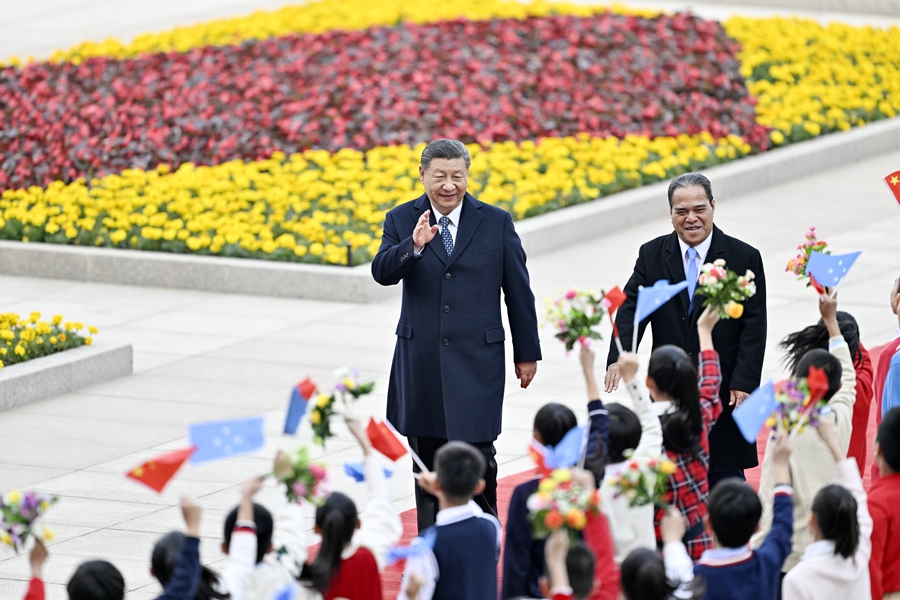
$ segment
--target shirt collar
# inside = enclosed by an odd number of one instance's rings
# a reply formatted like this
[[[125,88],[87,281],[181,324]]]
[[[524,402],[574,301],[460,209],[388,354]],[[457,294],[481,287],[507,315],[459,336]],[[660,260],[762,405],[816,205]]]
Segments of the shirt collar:
[[[446,216],[450,219],[452,225],[458,228],[462,207],[464,202],[461,202],[457,207]],[[434,214],[436,223],[440,220],[441,216],[443,216],[441,212],[437,210],[435,206],[431,204],[432,213]]]
[[[807,546],[802,556],[801,560],[806,560],[831,557],[835,555],[835,540],[821,540],[812,543]]]
[[[701,264],[703,264],[707,262],[706,258],[710,248],[713,235],[712,231],[703,242],[693,247],[697,250]],[[685,259],[686,253],[689,247],[679,236],[678,239],[681,250],[681,255],[682,259]]]
[[[752,551],[747,545],[739,548],[717,548],[706,550],[703,552],[699,563],[709,566],[725,566],[741,562],[752,556]]]
[[[483,511],[474,501],[470,500],[466,505],[457,506],[440,510],[436,516],[436,526],[447,525],[468,519],[469,518],[484,515]]]

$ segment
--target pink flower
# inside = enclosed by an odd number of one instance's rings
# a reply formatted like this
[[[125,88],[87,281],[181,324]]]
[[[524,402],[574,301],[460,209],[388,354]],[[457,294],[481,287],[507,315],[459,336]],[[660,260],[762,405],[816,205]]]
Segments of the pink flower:
[[[564,320],[560,319],[557,324],[560,330],[563,331],[567,328],[566,322]]]
[[[714,268],[711,272],[712,275],[721,280],[726,278],[727,274],[724,268],[718,267]]]
[[[591,343],[591,339],[584,336],[580,336],[578,340],[584,348],[585,347],[590,347]]]
[[[307,493],[307,489],[306,485],[302,482],[295,482],[292,487],[293,492],[299,497],[305,497]]]
[[[325,478],[327,472],[323,468],[316,465],[310,465],[310,470],[314,477],[317,482]]]
[[[577,292],[573,289],[566,292],[565,297],[566,299],[571,300],[575,298],[577,296]]]

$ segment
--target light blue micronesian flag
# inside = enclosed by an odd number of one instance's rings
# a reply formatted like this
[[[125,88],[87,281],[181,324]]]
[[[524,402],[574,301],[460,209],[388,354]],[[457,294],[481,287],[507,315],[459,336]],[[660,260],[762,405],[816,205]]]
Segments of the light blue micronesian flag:
[[[825,287],[837,287],[841,282],[862,251],[840,255],[834,255],[824,254],[814,251],[810,253],[806,269],[807,274],[811,274],[819,284]]]
[[[207,422],[187,426],[190,445],[198,447],[196,451],[191,457],[190,462],[194,464],[251,453],[263,447],[265,443],[263,432],[264,416],[256,416],[241,419]]]
[[[754,442],[766,421],[776,408],[777,404],[773,383],[770,381],[756,389],[740,406],[733,411],[733,418],[742,435],[748,443]]]
[[[586,439],[588,425],[582,426],[577,426],[569,430],[556,446],[546,446],[546,450],[544,458],[545,466],[550,469],[559,469],[572,467],[578,463],[581,457],[582,449]]]
[[[639,323],[672,298],[688,287],[688,281],[683,281],[678,283],[672,284],[665,280],[659,280],[651,287],[644,287],[639,289],[638,294],[634,318],[634,326],[636,330]],[[637,330],[633,334],[637,339]]]
[[[365,467],[363,463],[359,462],[344,462],[344,469],[346,474],[351,477],[358,483],[365,482]],[[389,478],[395,473],[387,468],[383,468],[385,478]]]

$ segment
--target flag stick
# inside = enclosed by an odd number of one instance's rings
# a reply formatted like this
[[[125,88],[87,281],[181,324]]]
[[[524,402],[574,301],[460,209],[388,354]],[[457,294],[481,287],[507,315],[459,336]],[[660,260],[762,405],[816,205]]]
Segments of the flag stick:
[[[637,352],[637,344],[639,323],[636,323],[633,330],[632,350],[632,354]]]
[[[413,460],[423,473],[430,473],[430,470],[426,467],[424,463],[414,450],[408,446],[406,446]]]
[[[801,415],[801,419],[795,427],[790,433],[790,439],[793,440],[799,432],[804,425],[806,421],[811,415],[813,409],[808,410],[804,410],[803,414]]]
[[[621,356],[624,352],[623,347],[621,342],[619,336],[614,337],[619,354]]]

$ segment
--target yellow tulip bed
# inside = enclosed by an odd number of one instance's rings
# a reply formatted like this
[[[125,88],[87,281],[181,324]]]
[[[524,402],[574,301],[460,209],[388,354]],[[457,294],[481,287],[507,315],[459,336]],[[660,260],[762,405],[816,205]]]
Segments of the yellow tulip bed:
[[[32,312],[27,319],[20,319],[19,315],[12,313],[0,313],[0,370],[5,366],[52,354],[80,346],[91,345],[93,340],[91,336],[98,333],[97,328],[90,326],[86,328],[80,322],[64,322],[62,315],[54,315],[49,322],[41,320],[40,312]]]
[[[7,191],[0,198],[0,229],[9,237],[33,241],[317,263],[346,264],[349,244],[354,264],[369,261],[378,250],[385,211],[420,194],[417,165],[423,147],[397,146],[374,148],[366,153],[350,150],[336,152],[308,151],[288,156],[278,153],[269,160],[249,162],[234,161],[211,167],[195,167],[188,163],[171,173],[166,166],[151,171],[131,170],[90,182],[90,186],[83,181]],[[749,154],[751,148],[736,135],[716,141],[709,134],[668,138],[548,138],[539,142],[497,143],[486,148],[470,145],[472,156],[469,190],[481,200],[504,208],[520,219],[671,177],[678,173],[722,163]]]
[[[0,194],[0,239],[331,264],[347,264],[349,251],[355,264],[371,260],[379,245],[385,211],[422,193],[416,166],[422,147],[408,144],[354,146],[349,135],[347,145],[358,149],[265,152],[259,161],[227,152],[232,140],[223,138],[211,166],[160,160],[109,175],[92,177],[67,166],[67,178],[45,185],[26,185]],[[469,190],[483,201],[503,207],[521,219],[736,159],[767,148],[766,130],[772,145],[789,143],[895,116],[900,109],[900,31],[834,24],[825,26],[809,20],[733,18],[719,26],[733,39],[740,73],[747,80],[743,102],[752,125],[755,101],[756,125],[765,144],[741,135],[707,132],[658,135],[543,135],[535,138],[470,144],[473,157]],[[605,7],[535,1],[528,3],[482,0],[437,4],[416,0],[320,0],[272,11],[139,36],[129,44],[114,40],[86,43],[54,54],[49,62],[86,66],[94,56],[126,61],[155,51],[180,53],[285,36],[393,26],[401,22],[424,24],[447,20],[540,19],[558,15],[598,15]],[[615,6],[611,12],[652,17],[654,13]],[[159,148],[165,149],[174,135],[167,126],[159,136]],[[629,116],[637,121],[663,118],[654,105],[652,114]],[[83,157],[73,163],[91,173],[90,158]],[[293,136],[294,123],[284,120],[283,131]],[[90,117],[101,123],[102,111]]]

